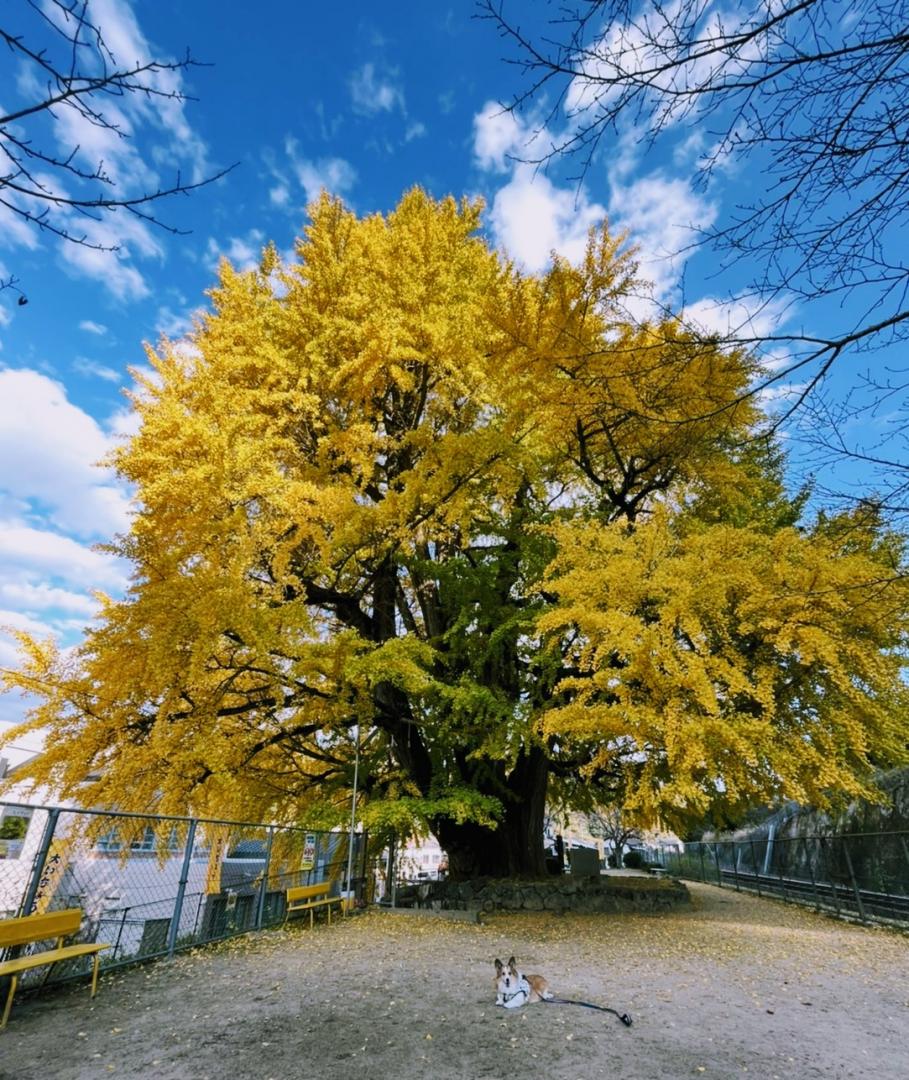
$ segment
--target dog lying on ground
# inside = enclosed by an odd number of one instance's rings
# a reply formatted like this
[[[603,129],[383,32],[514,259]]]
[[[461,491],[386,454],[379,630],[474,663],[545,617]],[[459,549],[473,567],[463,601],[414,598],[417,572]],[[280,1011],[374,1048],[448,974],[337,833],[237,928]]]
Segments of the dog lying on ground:
[[[534,974],[525,975],[518,969],[514,955],[505,966],[499,959],[495,960],[496,973],[494,980],[496,991],[496,1005],[508,1008],[514,1008],[552,998],[552,993],[547,990],[547,980],[542,976]]]

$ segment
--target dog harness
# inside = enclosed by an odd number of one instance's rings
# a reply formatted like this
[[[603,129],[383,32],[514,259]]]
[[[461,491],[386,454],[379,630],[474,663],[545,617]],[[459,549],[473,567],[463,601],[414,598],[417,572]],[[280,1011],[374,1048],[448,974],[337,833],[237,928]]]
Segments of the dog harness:
[[[516,990],[510,993],[503,993],[503,1002],[506,1007],[515,1007],[525,1003],[529,999],[531,991],[530,985],[526,978],[521,977]],[[515,1005],[509,1004],[521,994],[525,1000],[521,1002],[515,1002]]]

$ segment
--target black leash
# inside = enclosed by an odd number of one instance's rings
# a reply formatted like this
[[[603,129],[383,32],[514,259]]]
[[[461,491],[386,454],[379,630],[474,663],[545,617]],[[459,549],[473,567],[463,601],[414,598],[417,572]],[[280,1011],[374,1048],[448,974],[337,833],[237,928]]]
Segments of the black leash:
[[[548,1004],[574,1005],[614,1014],[626,1027],[632,1026],[632,1018],[626,1013],[620,1013],[613,1008],[586,1002],[568,999],[550,998],[541,999]]]

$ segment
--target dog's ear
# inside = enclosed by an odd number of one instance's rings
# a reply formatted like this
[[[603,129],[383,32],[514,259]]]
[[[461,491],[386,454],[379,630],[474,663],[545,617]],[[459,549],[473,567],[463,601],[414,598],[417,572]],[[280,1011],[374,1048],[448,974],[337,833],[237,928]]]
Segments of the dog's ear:
[[[497,974],[498,973],[499,975],[502,971],[504,966],[501,960],[497,958],[494,962]]]
[[[508,966],[512,971],[517,972],[516,958],[513,955],[508,962]]]

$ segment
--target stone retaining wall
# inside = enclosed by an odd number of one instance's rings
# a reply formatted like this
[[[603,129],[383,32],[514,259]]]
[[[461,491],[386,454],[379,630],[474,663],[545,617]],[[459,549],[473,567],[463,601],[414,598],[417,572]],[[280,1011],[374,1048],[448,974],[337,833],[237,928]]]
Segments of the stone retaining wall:
[[[621,877],[575,878],[567,876],[535,881],[525,881],[513,879],[482,879],[465,882],[434,882],[430,884],[428,900],[431,904],[449,908],[489,912],[500,911],[542,911],[594,913],[599,912],[656,912],[670,910],[690,903],[690,896],[684,884],[676,880],[625,876]]]

